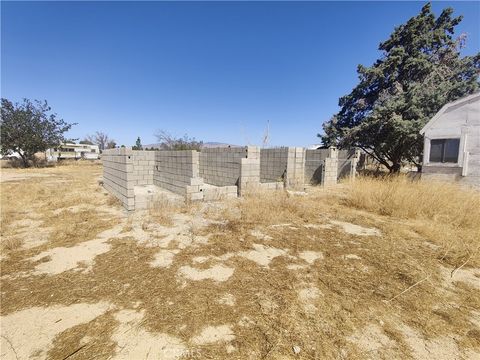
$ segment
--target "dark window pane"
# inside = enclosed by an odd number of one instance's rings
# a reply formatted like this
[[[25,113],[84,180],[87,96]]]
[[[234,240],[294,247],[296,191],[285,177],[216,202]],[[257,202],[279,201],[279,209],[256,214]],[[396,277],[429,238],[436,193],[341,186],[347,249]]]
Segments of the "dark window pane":
[[[458,161],[459,143],[459,139],[446,139],[445,142],[444,154],[444,158],[443,161],[446,162],[450,162],[455,163]]]
[[[443,139],[441,140],[431,140],[430,156],[429,161],[432,162],[442,162],[443,146],[444,141]]]

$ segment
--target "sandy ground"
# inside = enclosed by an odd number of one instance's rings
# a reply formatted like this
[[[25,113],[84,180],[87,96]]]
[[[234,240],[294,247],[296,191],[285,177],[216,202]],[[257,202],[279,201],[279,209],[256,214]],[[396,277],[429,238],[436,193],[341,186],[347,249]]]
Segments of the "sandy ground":
[[[43,216],[42,209],[46,203],[40,196],[14,220],[5,224],[5,239],[23,239],[17,249],[2,250],[2,274],[1,359],[90,358],[138,359],[239,358],[313,358],[313,354],[337,354],[330,357],[377,359],[410,357],[417,359],[480,359],[480,346],[473,340],[466,345],[459,334],[449,334],[449,330],[427,337],[420,326],[415,328],[401,316],[402,306],[388,308],[389,316],[377,316],[373,310],[366,317],[354,313],[336,299],[349,296],[355,303],[355,290],[362,279],[374,273],[377,262],[369,259],[369,246],[380,240],[388,230],[379,220],[376,227],[362,219],[361,223],[322,216],[306,224],[288,222],[257,226],[244,230],[232,246],[225,240],[237,235],[207,213],[224,205],[216,203],[207,204],[189,213],[172,210],[170,225],[160,224],[149,211],[127,214],[116,204],[109,204],[108,196],[97,185],[99,169],[89,169],[85,191],[95,192],[92,203],[76,203],[87,200],[76,194],[70,203],[52,204]],[[441,280],[436,286],[449,296],[463,290],[475,297],[480,294],[480,270],[465,267],[452,274],[451,269],[443,266],[440,270]],[[51,178],[51,174],[2,171],[2,182],[36,182]],[[343,276],[352,278],[351,288],[331,290],[335,286],[327,275],[341,262]],[[466,309],[468,324],[464,333],[480,335],[480,309]],[[88,217],[91,225],[98,220],[98,230],[90,229],[82,239],[80,232],[64,233],[80,220],[85,228],[89,222],[81,217],[96,213],[96,218]],[[327,353],[322,347],[333,334],[342,340]],[[340,336],[335,327],[340,318],[347,326]],[[74,182],[72,175],[64,174],[65,182]],[[269,318],[271,328],[259,330],[265,323]],[[287,316],[292,323],[274,319]],[[323,332],[326,336],[316,340],[314,336]],[[249,337],[261,333],[266,338]],[[282,298],[287,292],[295,297]],[[270,340],[270,331],[278,335]],[[251,285],[262,282],[258,289]],[[379,300],[379,306],[386,306],[384,301]],[[193,314],[206,314],[201,319]]]

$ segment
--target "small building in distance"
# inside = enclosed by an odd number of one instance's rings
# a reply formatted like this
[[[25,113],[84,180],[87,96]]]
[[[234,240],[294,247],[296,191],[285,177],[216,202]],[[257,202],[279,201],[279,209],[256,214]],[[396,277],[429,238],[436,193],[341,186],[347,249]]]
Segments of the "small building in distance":
[[[422,175],[422,179],[454,180],[480,187],[480,92],[478,92],[446,104],[440,110],[423,128],[420,133],[424,135],[424,145]]]
[[[55,161],[67,159],[74,159],[76,160],[81,159],[94,160],[99,159],[100,152],[98,145],[80,144],[70,143],[66,143],[56,148],[51,148],[46,151],[46,157],[47,161]]]

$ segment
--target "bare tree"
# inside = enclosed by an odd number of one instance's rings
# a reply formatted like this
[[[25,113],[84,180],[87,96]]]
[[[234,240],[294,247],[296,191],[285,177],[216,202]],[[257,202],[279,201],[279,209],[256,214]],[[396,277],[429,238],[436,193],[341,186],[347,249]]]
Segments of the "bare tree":
[[[88,141],[99,146],[100,151],[103,151],[104,149],[113,148],[115,147],[115,141],[112,139],[105,133],[98,131],[93,135],[88,135],[85,137],[85,141]]]
[[[114,140],[110,140],[106,145],[106,149],[112,149],[116,147],[116,142]]]
[[[182,138],[177,138],[165,131],[161,130],[154,135],[158,138],[157,139],[160,144],[160,148],[166,150],[199,150],[203,145],[203,141],[198,141],[194,138],[190,138],[186,133]]]

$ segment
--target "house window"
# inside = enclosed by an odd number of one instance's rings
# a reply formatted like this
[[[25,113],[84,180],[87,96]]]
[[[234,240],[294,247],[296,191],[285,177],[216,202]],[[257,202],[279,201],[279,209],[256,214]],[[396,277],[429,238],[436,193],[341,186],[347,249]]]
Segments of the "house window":
[[[430,155],[429,162],[451,163],[457,163],[458,159],[459,147],[460,139],[437,139],[431,140]]]

